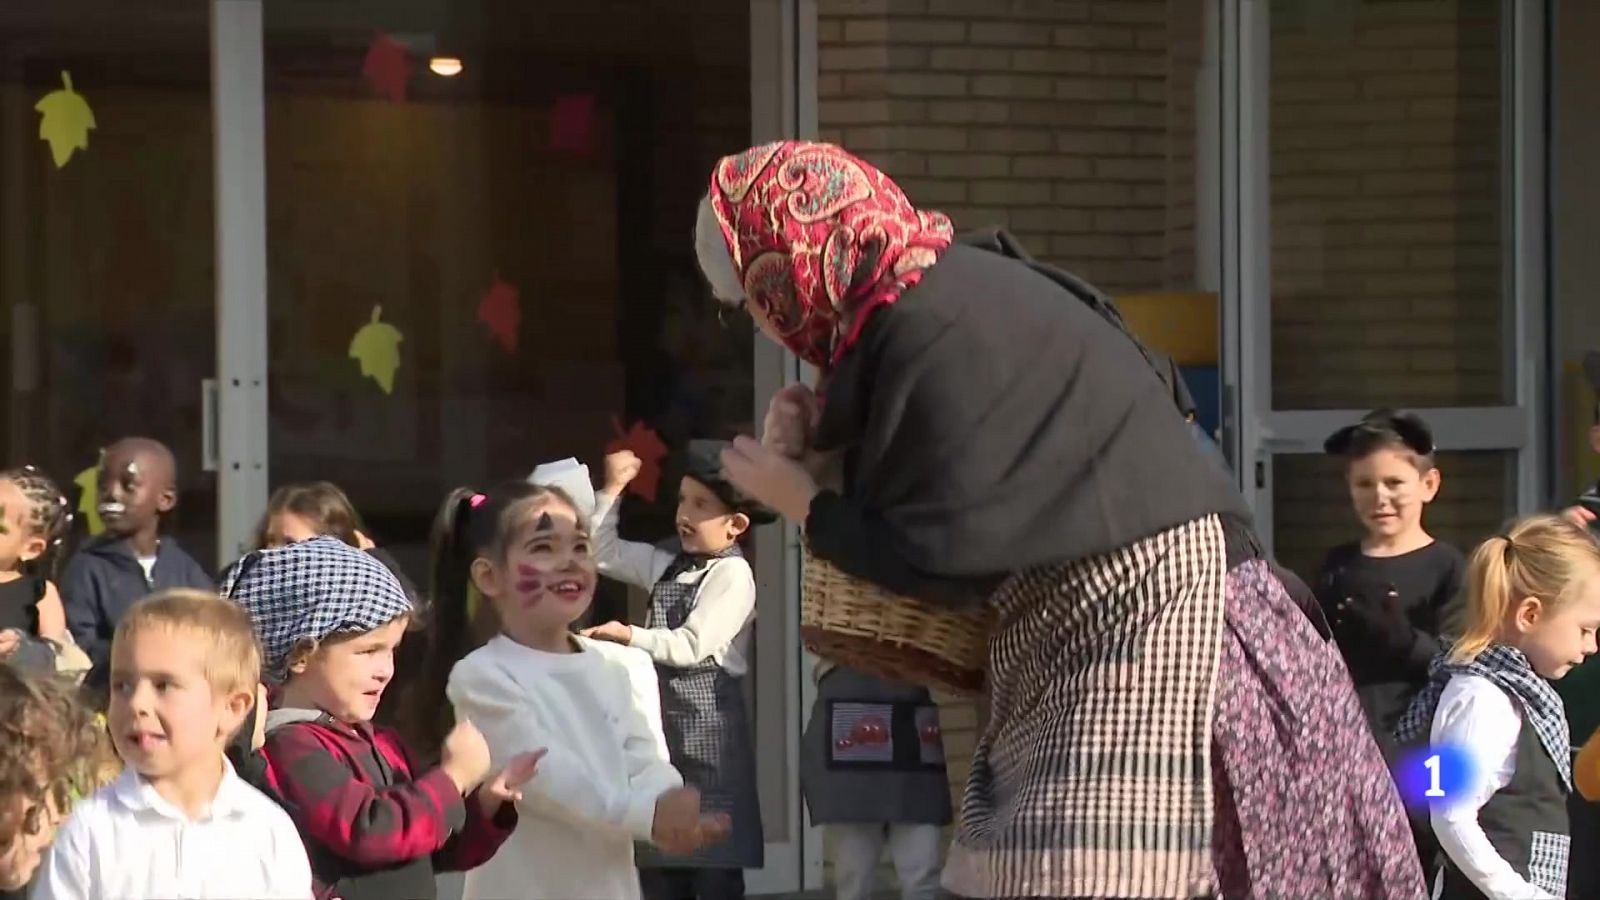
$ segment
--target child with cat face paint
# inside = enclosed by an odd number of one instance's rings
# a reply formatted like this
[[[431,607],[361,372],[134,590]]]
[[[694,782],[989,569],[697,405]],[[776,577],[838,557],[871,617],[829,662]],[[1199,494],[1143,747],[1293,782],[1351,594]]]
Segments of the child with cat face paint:
[[[610,650],[571,632],[592,601],[597,575],[587,524],[570,498],[558,489],[516,481],[483,493],[461,488],[448,497],[435,525],[432,669],[441,668],[474,628],[498,632],[450,669],[446,693],[457,720],[470,720],[484,733],[496,764],[529,745],[547,748],[539,776],[524,789],[519,822],[506,850],[467,875],[463,897],[628,900],[640,896],[633,841],[648,841],[670,852],[689,853],[721,838],[727,822],[701,814],[699,792],[684,785],[635,689],[635,673]]]

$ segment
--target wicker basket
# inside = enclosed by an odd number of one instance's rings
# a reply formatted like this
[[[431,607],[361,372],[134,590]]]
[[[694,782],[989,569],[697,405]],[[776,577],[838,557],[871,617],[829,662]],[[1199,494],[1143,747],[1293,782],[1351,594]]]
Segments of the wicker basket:
[[[852,667],[883,678],[967,695],[979,693],[983,686],[993,614],[988,608],[957,612],[939,609],[890,592],[849,575],[813,555],[808,548],[804,551],[801,614],[801,638],[808,650],[831,662]]]

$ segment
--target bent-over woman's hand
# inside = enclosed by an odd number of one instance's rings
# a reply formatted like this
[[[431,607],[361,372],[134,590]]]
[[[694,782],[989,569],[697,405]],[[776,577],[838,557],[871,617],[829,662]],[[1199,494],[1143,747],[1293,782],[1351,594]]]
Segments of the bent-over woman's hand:
[[[744,494],[778,513],[796,525],[803,525],[809,513],[810,504],[819,491],[816,480],[801,463],[748,437],[738,437],[722,454],[724,473],[728,480]]]

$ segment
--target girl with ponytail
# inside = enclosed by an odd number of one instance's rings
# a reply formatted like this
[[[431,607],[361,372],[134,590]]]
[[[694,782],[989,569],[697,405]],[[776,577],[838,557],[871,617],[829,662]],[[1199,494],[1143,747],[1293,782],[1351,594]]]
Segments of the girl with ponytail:
[[[525,786],[517,827],[506,848],[466,877],[465,899],[502,897],[623,900],[639,896],[633,841],[650,841],[674,853],[692,852],[726,834],[726,818],[701,816],[699,795],[671,765],[660,724],[660,701],[650,660],[638,651],[590,640],[571,631],[589,608],[598,576],[587,520],[567,492],[547,485],[511,481],[483,493],[466,487],[450,493],[436,517],[433,538],[431,643],[421,686],[412,705],[422,731],[446,728],[453,719],[470,720],[485,736],[495,763],[529,745],[548,749],[536,777]]]
[[[1460,752],[1466,783],[1432,806],[1431,821],[1445,855],[1442,898],[1564,898],[1569,844],[1567,798],[1572,786],[1572,743],[1562,704],[1551,684],[1596,651],[1596,632],[1600,627],[1600,546],[1581,528],[1558,516],[1540,515],[1523,519],[1479,545],[1468,564],[1467,607],[1459,639],[1433,663],[1429,683],[1415,700],[1397,729],[1401,742],[1415,742],[1426,736],[1431,746]]]

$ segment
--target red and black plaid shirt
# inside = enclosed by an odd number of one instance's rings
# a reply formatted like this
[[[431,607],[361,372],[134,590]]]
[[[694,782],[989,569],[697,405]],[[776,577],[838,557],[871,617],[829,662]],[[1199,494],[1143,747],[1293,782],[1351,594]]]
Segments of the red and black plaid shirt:
[[[493,818],[485,816],[475,794],[464,800],[443,770],[436,767],[413,779],[413,761],[396,732],[364,723],[349,725],[325,716],[288,724],[270,730],[263,749],[268,765],[268,778],[307,842],[318,898],[433,897],[435,871],[466,871],[488,861],[517,825],[515,809],[505,803]]]

